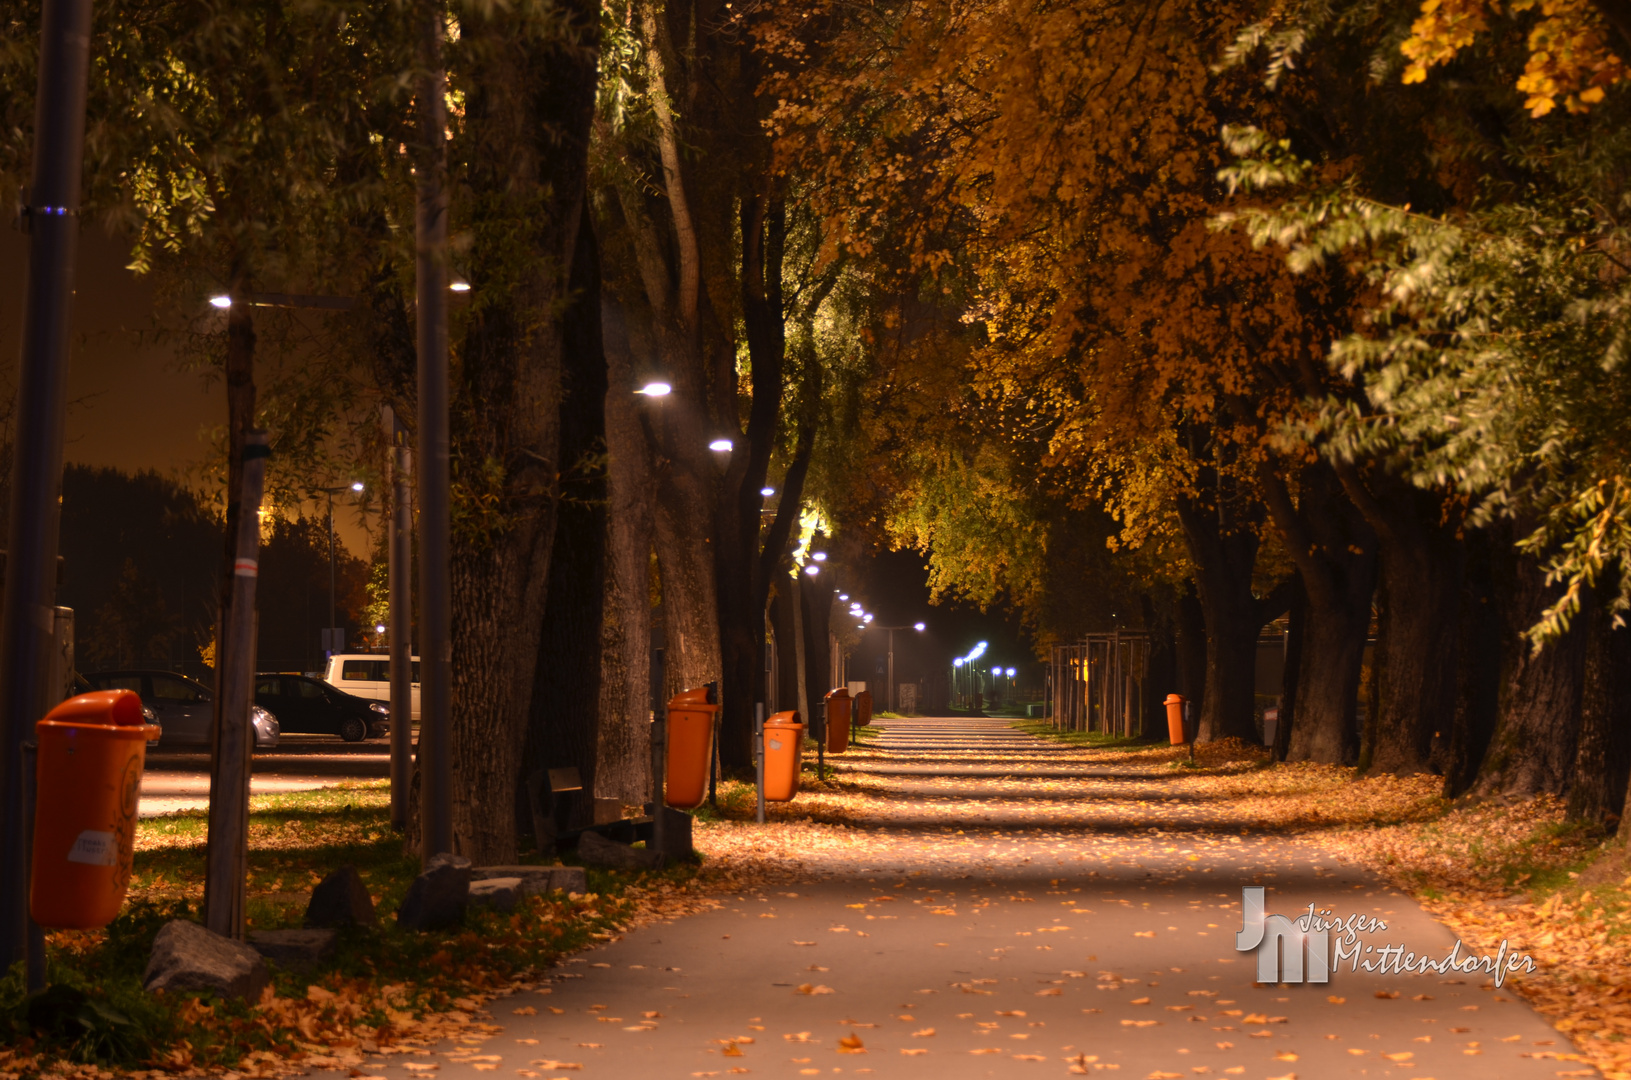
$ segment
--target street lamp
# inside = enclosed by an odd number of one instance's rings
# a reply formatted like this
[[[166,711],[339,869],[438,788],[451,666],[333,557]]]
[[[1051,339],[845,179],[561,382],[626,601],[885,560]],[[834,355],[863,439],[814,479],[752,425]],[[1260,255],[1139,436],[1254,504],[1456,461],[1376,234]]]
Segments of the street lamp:
[[[804,567],[804,572],[807,576],[814,577],[819,574],[821,568],[817,565],[812,563]]]
[[[732,441],[728,438],[721,437],[715,439],[709,443],[708,448],[713,451],[723,453],[727,453],[731,451],[733,447]]]
[[[671,393],[672,388],[669,383],[658,380],[650,380],[634,392],[646,396],[656,398],[664,397]]]
[[[761,488],[760,493],[762,497],[768,498],[774,496],[775,490],[773,487],[768,486]]]
[[[920,621],[909,626],[899,626],[877,627],[888,632],[888,649],[887,702],[889,711],[894,712],[896,695],[894,666],[894,633],[898,630],[911,629],[918,632],[923,632],[926,628],[926,624]],[[960,665],[962,660],[956,660],[953,664]],[[871,621],[872,617],[867,615],[867,622]]]

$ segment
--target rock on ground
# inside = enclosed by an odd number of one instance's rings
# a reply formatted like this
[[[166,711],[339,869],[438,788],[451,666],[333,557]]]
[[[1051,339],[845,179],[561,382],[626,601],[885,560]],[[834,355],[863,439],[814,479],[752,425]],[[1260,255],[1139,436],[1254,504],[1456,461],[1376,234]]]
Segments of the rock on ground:
[[[338,934],[335,929],[285,929],[253,932],[248,935],[249,944],[263,956],[284,968],[296,969],[314,966],[331,956],[335,950]]]
[[[547,866],[519,864],[473,868],[472,873],[473,882],[497,878],[520,878],[520,889],[525,896],[555,890],[582,893],[587,892],[586,874],[583,868],[558,865]]]
[[[594,832],[584,832],[578,840],[578,853],[585,863],[611,869],[637,870],[654,869],[660,866],[661,852],[639,849],[607,839]]]
[[[461,921],[467,904],[471,874],[471,862],[462,856],[443,854],[432,858],[428,867],[411,884],[397,915],[399,925],[405,928],[422,931],[445,928]]]
[[[514,877],[503,877],[472,881],[469,886],[468,901],[471,904],[490,907],[500,911],[510,912],[523,894],[522,879]]]
[[[264,960],[252,946],[217,935],[199,924],[184,920],[173,920],[165,925],[157,935],[143,981],[146,990],[213,990],[223,995],[255,1000],[271,980]]]
[[[304,919],[306,928],[329,928],[376,925],[377,919],[372,900],[356,869],[351,866],[343,866],[327,875],[314,889]]]

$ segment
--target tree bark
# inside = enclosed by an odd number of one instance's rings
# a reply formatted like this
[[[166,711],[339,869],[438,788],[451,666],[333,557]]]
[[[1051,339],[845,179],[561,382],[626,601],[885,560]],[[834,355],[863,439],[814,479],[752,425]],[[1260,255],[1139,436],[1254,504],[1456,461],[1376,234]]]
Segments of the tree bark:
[[[451,561],[453,708],[449,734],[455,850],[478,864],[511,862],[516,856],[515,816],[517,768],[535,683],[558,495],[563,331],[555,309],[564,302],[577,243],[587,167],[587,138],[597,82],[598,6],[577,0],[569,8],[576,40],[545,39],[526,11],[465,12],[460,49],[468,58],[465,134],[474,245],[470,252],[473,305],[453,374],[454,543]]]
[[[1178,651],[1174,622],[1175,604],[1169,600],[1159,604],[1147,591],[1139,595],[1143,626],[1150,637],[1148,667],[1144,681],[1143,724],[1138,734],[1142,740],[1158,741],[1166,734],[1165,696],[1178,684]]]
[[[570,303],[563,316],[563,362],[559,433],[560,490],[527,734],[516,793],[523,794],[530,774],[551,768],[576,767],[583,787],[569,798],[568,829],[593,823],[593,798],[602,787],[599,765],[603,611],[607,532],[605,450],[605,405],[608,388],[607,364],[602,343],[599,262],[593,227],[586,210],[580,220],[569,285]],[[530,821],[530,808],[518,821]]]
[[[650,447],[637,404],[636,379],[625,312],[617,302],[608,298],[601,305],[608,380],[605,405],[609,501],[601,651],[600,727],[595,790],[599,797],[620,797],[626,802],[644,802],[651,794],[650,729],[651,561],[652,545]]]
[[[1339,481],[1327,465],[1316,463],[1301,470],[1298,501],[1295,505],[1283,480],[1266,465],[1260,467],[1259,478],[1270,516],[1297,568],[1305,606],[1303,611],[1297,673],[1287,673],[1297,690],[1286,760],[1350,764],[1358,758],[1357,698],[1375,579],[1375,535],[1341,491]]]
[[[1176,623],[1175,636],[1177,671],[1177,693],[1189,701],[1193,710],[1198,714],[1203,709],[1206,686],[1206,638],[1205,615],[1192,581],[1186,583],[1178,598],[1175,608]]]
[[[1375,738],[1362,748],[1361,766],[1370,771],[1407,775],[1430,770],[1436,739],[1447,739],[1446,720],[1455,716],[1457,643],[1464,557],[1459,513],[1438,494],[1418,489],[1399,479],[1383,475],[1364,476],[1351,464],[1336,464],[1344,488],[1375,531],[1379,542],[1380,614],[1379,642],[1372,659],[1380,698],[1373,702],[1369,723]]]
[[[1588,611],[1585,604],[1576,619],[1587,620],[1581,711],[1581,731],[1566,808],[1568,819],[1585,822],[1612,834],[1622,820],[1628,781],[1631,777],[1631,629],[1612,627],[1611,617],[1596,604]]]
[[[1288,615],[1288,624],[1284,649],[1281,702],[1275,736],[1270,749],[1274,761],[1285,761],[1290,753],[1293,735],[1297,722],[1301,672],[1303,668],[1304,645],[1309,619],[1307,591],[1299,571],[1295,579]]]
[[[1502,661],[1496,727],[1472,791],[1481,796],[1527,797],[1538,794],[1565,795],[1573,777],[1580,732],[1581,689],[1584,671],[1586,635],[1578,620],[1567,634],[1535,653],[1525,633],[1560,593],[1559,587],[1546,585],[1542,568],[1533,557],[1519,554],[1511,545],[1511,528],[1497,530],[1497,548],[1493,562],[1497,614],[1501,632]]]
[[[1178,514],[1195,568],[1196,593],[1205,617],[1206,641],[1205,687],[1197,739],[1206,742],[1232,737],[1255,742],[1254,691],[1256,637],[1261,624],[1251,582],[1259,539],[1249,526],[1229,520],[1233,517],[1220,507],[1207,507],[1187,497],[1178,499]]]
[[[1495,605],[1491,563],[1493,542],[1488,530],[1474,530],[1466,536],[1467,557],[1461,597],[1455,711],[1443,764],[1445,797],[1457,797],[1467,792],[1473,784],[1495,729],[1499,700],[1501,641],[1500,624]]]

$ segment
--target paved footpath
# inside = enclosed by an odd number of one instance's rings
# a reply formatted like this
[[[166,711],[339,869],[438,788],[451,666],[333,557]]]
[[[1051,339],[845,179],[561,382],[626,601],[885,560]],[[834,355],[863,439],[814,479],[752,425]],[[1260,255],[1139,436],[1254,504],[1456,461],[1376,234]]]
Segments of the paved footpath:
[[[1171,770],[1087,768],[1072,754],[987,719],[881,720],[884,733],[852,770],[880,786],[877,811],[864,823],[880,839],[865,867],[812,855],[807,881],[732,894],[720,910],[643,928],[564,963],[540,991],[491,1003],[500,1032],[442,1047],[438,1055],[369,1066],[375,1075],[461,1077],[490,1073],[527,1078],[805,1077],[869,1073],[877,1077],[1045,1077],[1087,1074],[1137,1078],[1219,1077],[1516,1078],[1599,1075],[1593,1069],[1549,1058],[1572,1047],[1522,1002],[1478,976],[1378,975],[1341,969],[1327,985],[1257,985],[1254,954],[1235,952],[1243,885],[1266,885],[1269,911],[1295,916],[1309,905],[1384,918],[1389,927],[1361,940],[1439,956],[1454,937],[1400,892],[1303,841],[1222,829],[1173,793]],[[1083,815],[1064,824],[1046,814],[1066,803]]]

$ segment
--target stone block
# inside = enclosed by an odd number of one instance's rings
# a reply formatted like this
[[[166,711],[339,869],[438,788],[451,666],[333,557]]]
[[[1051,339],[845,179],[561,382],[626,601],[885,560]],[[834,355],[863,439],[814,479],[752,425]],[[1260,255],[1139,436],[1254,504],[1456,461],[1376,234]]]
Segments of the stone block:
[[[157,934],[143,980],[146,990],[187,991],[213,990],[221,995],[256,1000],[270,981],[268,969],[261,955],[250,945],[217,935],[199,924],[179,919],[167,923]]]
[[[264,957],[283,968],[298,969],[313,967],[332,956],[337,942],[338,930],[323,928],[252,931],[248,936],[249,944]]]
[[[304,919],[306,928],[330,928],[377,925],[377,917],[372,900],[360,876],[354,867],[344,866],[330,873],[314,888]]]
[[[622,870],[644,870],[655,869],[660,866],[662,857],[660,852],[639,849],[605,838],[594,832],[584,832],[578,840],[578,854],[586,863],[604,868]]]
[[[497,877],[472,881],[469,886],[468,899],[469,904],[491,907],[496,910],[507,912],[513,910],[523,893],[523,879],[516,877]]]
[[[525,896],[553,890],[583,893],[587,892],[587,881],[583,868],[578,867],[518,864],[473,868],[471,878],[475,881],[487,879],[512,877],[520,879],[520,889]]]
[[[398,923],[405,928],[420,931],[440,929],[455,925],[462,920],[468,897],[471,874],[471,861],[461,856],[443,854],[434,857],[425,870],[412,883],[397,914]]]

